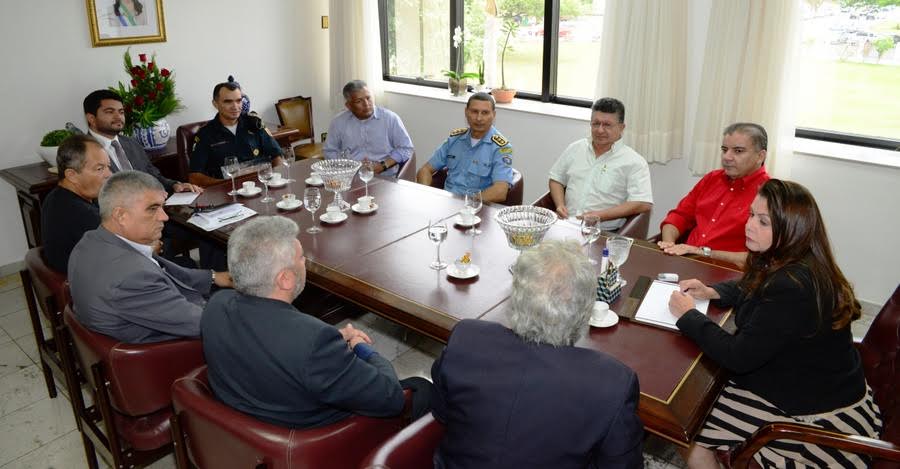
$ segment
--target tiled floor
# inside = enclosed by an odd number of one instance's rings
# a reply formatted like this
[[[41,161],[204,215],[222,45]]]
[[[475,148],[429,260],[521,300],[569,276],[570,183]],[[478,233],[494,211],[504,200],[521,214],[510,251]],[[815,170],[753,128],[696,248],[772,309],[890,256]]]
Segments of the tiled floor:
[[[35,344],[27,312],[21,283],[18,274],[0,278],[0,469],[41,468],[65,469],[86,467],[82,444],[67,400],[64,396],[54,399],[49,399],[38,362]],[[372,314],[366,314],[353,321],[355,327],[365,330],[373,340],[377,351],[392,361],[399,377],[421,376],[430,378],[431,363],[441,350],[441,344]],[[645,442],[645,461],[647,469],[671,469],[685,467],[673,446],[651,436]],[[862,336],[877,309],[867,308],[868,319],[854,329],[855,335]],[[153,469],[175,468],[174,459],[170,456],[152,465]]]

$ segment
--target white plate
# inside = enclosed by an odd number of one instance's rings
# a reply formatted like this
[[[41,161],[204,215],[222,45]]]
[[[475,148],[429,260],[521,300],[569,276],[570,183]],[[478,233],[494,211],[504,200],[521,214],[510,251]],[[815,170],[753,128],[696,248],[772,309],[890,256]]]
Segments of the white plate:
[[[313,179],[314,178],[310,177],[306,179],[305,178],[305,183],[309,185],[316,186],[320,186],[324,185],[324,180],[320,179],[318,181]]]
[[[467,270],[464,272],[459,271],[454,263],[447,266],[447,274],[448,276],[460,279],[467,279],[472,278],[476,276],[480,273],[480,267],[474,264],[470,264]]]
[[[459,226],[466,227],[470,227],[478,224],[482,221],[480,217],[476,215],[474,218],[473,223],[469,224],[465,223],[462,218],[459,214],[457,214],[454,219],[454,223]]]
[[[605,317],[600,321],[594,321],[592,316],[590,321],[590,325],[594,327],[603,328],[614,326],[618,323],[619,319],[618,315],[614,311],[610,309],[607,313]],[[596,302],[595,307],[596,309]]]
[[[288,205],[285,200],[281,200],[276,203],[276,207],[280,209],[287,210],[293,210],[302,207],[302,202],[298,199],[292,204]]]
[[[364,209],[360,207],[358,203],[351,205],[351,209],[355,212],[361,214],[367,214],[375,211],[380,207],[376,204],[374,204],[369,208]]]
[[[252,190],[248,192],[243,188],[236,190],[237,194],[246,197],[251,197],[261,193],[262,192],[262,188],[257,186]]]
[[[338,212],[334,215],[332,215],[328,212],[320,216],[320,221],[327,223],[339,223],[347,219],[348,215],[343,212]]]
[[[282,187],[288,184],[290,181],[287,179],[281,178],[283,179],[279,179],[276,183],[274,180],[270,180],[268,184],[270,188],[277,188]]]

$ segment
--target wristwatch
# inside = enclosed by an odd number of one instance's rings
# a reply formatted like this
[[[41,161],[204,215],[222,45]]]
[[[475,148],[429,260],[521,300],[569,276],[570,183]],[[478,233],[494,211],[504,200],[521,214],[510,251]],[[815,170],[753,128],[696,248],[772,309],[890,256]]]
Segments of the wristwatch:
[[[212,284],[215,285],[216,281],[216,273],[215,271],[211,269],[210,272],[211,272],[211,276]]]
[[[383,172],[384,171],[388,169],[388,167],[384,160],[381,160],[380,163]]]
[[[702,256],[707,257],[711,257],[712,253],[712,249],[706,246],[702,246],[704,247],[700,247],[700,252]]]

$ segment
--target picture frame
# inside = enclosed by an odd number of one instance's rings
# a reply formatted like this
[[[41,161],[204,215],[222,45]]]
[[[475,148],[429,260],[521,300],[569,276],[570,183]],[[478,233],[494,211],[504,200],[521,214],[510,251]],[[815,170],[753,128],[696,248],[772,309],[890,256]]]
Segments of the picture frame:
[[[165,18],[163,8],[163,0],[86,0],[86,6],[91,34],[91,39],[93,47],[159,42],[166,42]]]

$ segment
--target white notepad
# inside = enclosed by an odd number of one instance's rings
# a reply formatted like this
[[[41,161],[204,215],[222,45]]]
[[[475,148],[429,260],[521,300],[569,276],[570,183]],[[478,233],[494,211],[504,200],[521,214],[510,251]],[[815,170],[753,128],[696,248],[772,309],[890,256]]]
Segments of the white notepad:
[[[635,321],[642,322],[674,330],[678,330],[675,324],[677,320],[669,311],[668,303],[672,293],[679,290],[681,288],[676,284],[654,280],[651,284],[637,312],[634,317]],[[695,299],[695,308],[704,315],[708,312],[709,300],[699,300]]]

